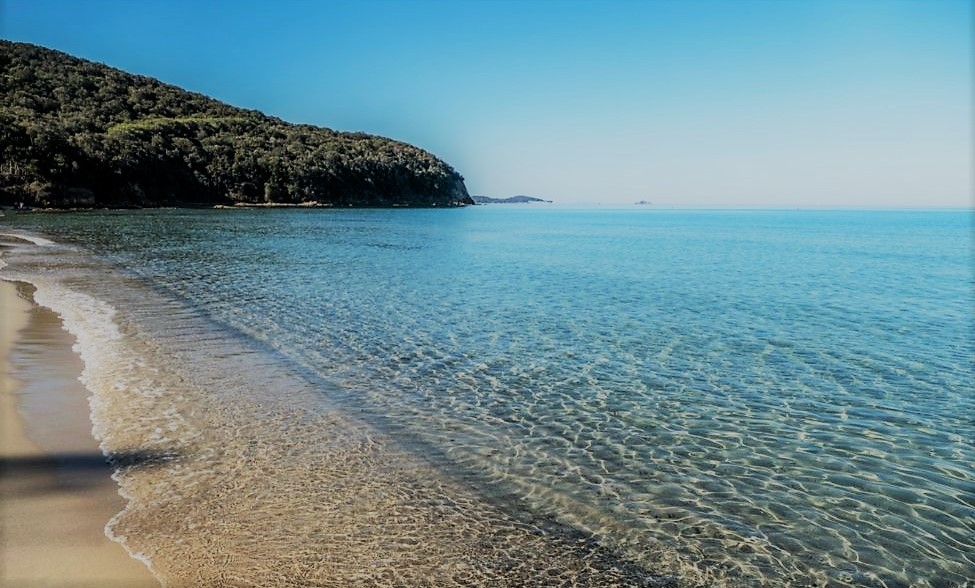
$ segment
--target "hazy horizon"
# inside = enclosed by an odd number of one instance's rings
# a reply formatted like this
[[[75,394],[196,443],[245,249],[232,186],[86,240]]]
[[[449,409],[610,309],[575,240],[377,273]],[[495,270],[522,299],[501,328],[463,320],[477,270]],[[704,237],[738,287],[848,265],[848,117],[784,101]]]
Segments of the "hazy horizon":
[[[796,2],[725,1],[591,2],[388,1],[295,3],[88,2],[7,0],[0,5],[0,37],[53,48],[295,122],[377,134],[415,144],[446,160],[465,176],[470,193],[498,197],[525,194],[564,204],[628,205],[644,199],[659,207],[867,207],[972,207],[972,3],[964,0],[929,2],[855,0]]]

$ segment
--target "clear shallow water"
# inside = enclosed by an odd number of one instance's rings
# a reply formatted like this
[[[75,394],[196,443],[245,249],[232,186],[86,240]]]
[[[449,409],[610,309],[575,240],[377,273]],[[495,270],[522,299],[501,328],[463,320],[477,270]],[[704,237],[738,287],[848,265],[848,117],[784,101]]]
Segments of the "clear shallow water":
[[[975,342],[971,212],[609,211],[481,207],[461,210],[294,210],[166,211],[19,216],[0,221],[0,229],[31,230],[79,249],[33,247],[9,255],[3,275],[43,281],[62,299],[80,293],[109,306],[104,314],[121,327],[116,357],[131,357],[132,370],[106,369],[103,424],[109,442],[189,456],[123,478],[136,501],[115,527],[157,563],[180,558],[170,543],[202,536],[185,527],[158,530],[159,504],[213,533],[213,519],[234,522],[223,544],[179,548],[266,561],[301,546],[310,553],[289,585],[315,585],[315,554],[376,550],[362,533],[398,538],[383,566],[360,559],[332,563],[330,578],[389,585],[551,584],[542,573],[579,585],[662,583],[751,585],[964,586],[975,574]],[[245,527],[293,515],[300,496],[307,496],[308,519],[259,547]],[[185,491],[201,485],[246,500],[263,516],[248,524],[239,513],[213,515],[221,501]],[[119,413],[135,414],[125,435],[109,426]],[[164,576],[190,578],[193,573],[172,564]],[[361,496],[358,511],[334,496]],[[315,526],[329,500],[329,526]],[[368,579],[335,575],[336,569],[368,575]],[[472,572],[463,561],[487,562]]]

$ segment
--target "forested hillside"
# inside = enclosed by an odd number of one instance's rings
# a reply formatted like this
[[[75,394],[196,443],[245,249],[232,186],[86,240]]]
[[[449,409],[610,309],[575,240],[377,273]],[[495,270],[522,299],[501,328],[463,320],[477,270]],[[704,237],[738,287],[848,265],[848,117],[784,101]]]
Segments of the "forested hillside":
[[[255,111],[241,109],[170,85],[37,46],[0,40],[0,204],[52,207],[153,206],[195,203],[309,203],[343,206],[445,206],[471,203],[462,177],[446,163],[415,146],[381,137],[288,123]]]

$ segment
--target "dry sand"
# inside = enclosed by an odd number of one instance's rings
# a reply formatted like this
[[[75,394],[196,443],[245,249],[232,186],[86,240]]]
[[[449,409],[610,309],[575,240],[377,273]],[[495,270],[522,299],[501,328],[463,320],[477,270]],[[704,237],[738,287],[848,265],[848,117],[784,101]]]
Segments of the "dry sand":
[[[0,587],[156,587],[160,586],[143,563],[130,557],[121,545],[110,540],[103,531],[107,521],[125,506],[91,432],[87,391],[77,379],[83,366],[71,348],[74,339],[63,330],[57,314],[31,303],[29,287],[0,280],[0,445]]]

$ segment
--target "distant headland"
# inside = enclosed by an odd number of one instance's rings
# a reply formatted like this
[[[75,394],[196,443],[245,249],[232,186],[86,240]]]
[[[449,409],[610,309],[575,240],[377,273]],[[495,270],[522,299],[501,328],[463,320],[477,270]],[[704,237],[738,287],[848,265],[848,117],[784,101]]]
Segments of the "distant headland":
[[[550,203],[553,201],[522,195],[518,195],[506,198],[496,198],[480,195],[475,195],[471,197],[476,204],[504,204],[539,203]]]
[[[289,123],[256,111],[242,109],[161,82],[34,45],[0,40],[0,195],[0,205],[54,208],[147,207],[198,204],[210,205],[449,206],[473,204],[461,175],[445,162],[418,147],[382,137]]]

